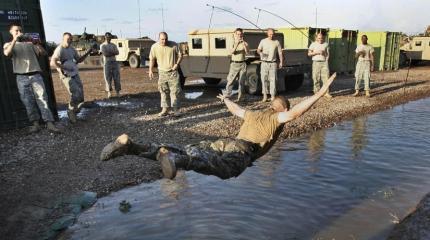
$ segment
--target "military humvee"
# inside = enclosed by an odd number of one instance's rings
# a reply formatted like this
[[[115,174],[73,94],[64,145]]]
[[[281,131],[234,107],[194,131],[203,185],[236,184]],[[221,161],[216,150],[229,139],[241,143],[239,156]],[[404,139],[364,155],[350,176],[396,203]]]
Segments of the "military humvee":
[[[101,43],[102,44],[103,43],[105,39],[104,35],[96,35],[88,33],[84,30],[83,34],[79,35],[80,34],[76,34],[72,35],[72,41],[71,45],[77,50],[79,54],[84,54],[88,49],[93,48],[99,49]],[[97,55],[101,54],[100,53],[96,51],[95,51],[91,53],[92,56]],[[117,36],[113,34],[112,38],[117,38]]]
[[[406,44],[405,44],[401,47],[402,53],[406,55],[406,59],[409,59],[414,63],[421,61],[430,61],[430,37],[413,37],[411,40],[409,39]]]
[[[183,59],[180,65],[182,72],[181,81],[185,81],[185,78],[191,76],[200,77],[204,80],[206,84],[215,85],[219,83],[222,79],[226,79],[228,74],[230,62],[230,55],[229,50],[234,42],[234,29],[201,29],[188,32],[188,42],[179,45],[183,55]],[[305,73],[309,73],[311,68],[311,62],[307,55],[307,49],[287,50],[284,49],[284,66],[278,70],[278,78],[277,87],[278,91],[293,90],[298,88],[302,85]],[[267,37],[266,32],[256,29],[244,29],[244,40],[249,43],[250,53],[246,56],[247,70],[247,80],[245,84],[247,92],[253,94],[261,93],[260,66],[261,62],[256,50],[261,40]],[[284,41],[282,33],[275,33],[274,38],[280,41],[282,48]]]
[[[128,63],[132,68],[139,68],[141,63],[145,63],[145,60],[149,60],[149,54],[151,46],[156,42],[150,38],[144,37],[145,38],[129,39],[112,39],[111,42],[116,45],[119,51],[119,55],[116,56],[116,60],[124,63]]]

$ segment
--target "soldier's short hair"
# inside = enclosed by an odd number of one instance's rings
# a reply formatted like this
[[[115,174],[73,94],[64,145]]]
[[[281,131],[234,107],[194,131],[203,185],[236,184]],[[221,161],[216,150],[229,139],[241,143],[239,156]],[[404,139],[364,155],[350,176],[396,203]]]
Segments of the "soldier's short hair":
[[[290,110],[290,103],[287,99],[282,96],[276,96],[272,102],[271,104],[271,108],[277,112],[281,112],[286,110]]]
[[[106,32],[105,35],[106,36],[110,36],[111,38],[112,34],[110,32]]]
[[[11,30],[13,26],[14,27],[15,26],[23,28],[21,27],[23,26],[19,23],[17,22],[13,22],[8,25],[8,29]]]
[[[272,28],[269,28],[268,27],[267,32],[272,31],[274,34],[275,32],[276,31]]]
[[[67,35],[69,35],[69,37],[72,37],[72,34],[69,32],[64,32],[63,35],[63,37]]]
[[[159,37],[160,35],[164,35],[166,38],[166,40],[168,40],[168,36],[167,32],[162,31],[162,32],[159,33]]]
[[[239,32],[243,33],[243,29],[241,28],[236,28],[234,32],[240,31]]]
[[[367,35],[362,35],[362,39],[364,36],[367,40],[368,39]]]

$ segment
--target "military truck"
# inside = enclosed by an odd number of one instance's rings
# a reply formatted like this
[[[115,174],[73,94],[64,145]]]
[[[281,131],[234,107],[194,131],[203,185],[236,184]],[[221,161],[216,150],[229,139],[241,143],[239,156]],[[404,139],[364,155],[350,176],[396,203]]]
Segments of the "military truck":
[[[183,59],[180,65],[182,83],[190,76],[202,78],[206,84],[215,85],[219,83],[222,79],[226,79],[229,71],[230,57],[229,48],[234,44],[234,28],[229,29],[201,29],[193,30],[188,33],[188,39],[186,43],[181,43],[180,48],[183,55]],[[278,70],[278,78],[277,87],[278,91],[292,90],[296,90],[302,85],[305,73],[309,73],[311,68],[311,62],[307,55],[307,49],[295,49],[293,50],[283,50],[284,59],[284,66]],[[247,71],[246,75],[247,79],[245,83],[246,91],[251,94],[256,94],[261,93],[260,66],[261,62],[260,58],[256,51],[258,45],[261,40],[267,37],[265,31],[258,29],[244,29],[244,40],[248,42],[250,51],[246,57]],[[282,33],[275,33],[274,39],[278,39],[283,48],[284,41]]]
[[[402,55],[407,59],[405,60],[410,60],[413,64],[417,63],[421,61],[430,61],[430,37],[414,37],[411,39],[407,39],[405,44],[401,47]]]
[[[145,63],[145,61],[149,59],[149,54],[151,46],[156,42],[148,37],[142,37],[144,38],[126,39],[112,39],[112,43],[116,45],[119,51],[119,55],[116,56],[116,60],[124,63],[128,65],[133,68],[140,68],[141,63]]]
[[[85,29],[82,34],[73,34],[72,37],[72,41],[71,45],[77,50],[79,54],[84,54],[88,49],[93,48],[99,49],[100,45],[105,41],[105,39],[104,35],[98,35],[87,33]],[[91,56],[100,55],[100,52],[95,51],[91,53]],[[116,35],[112,35],[113,40],[114,39],[118,38],[117,37]]]

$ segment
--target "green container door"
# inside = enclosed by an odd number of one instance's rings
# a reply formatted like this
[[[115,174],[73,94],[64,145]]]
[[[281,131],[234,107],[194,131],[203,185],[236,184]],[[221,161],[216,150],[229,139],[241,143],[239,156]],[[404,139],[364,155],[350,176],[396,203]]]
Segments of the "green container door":
[[[318,28],[304,27],[300,27],[298,28],[278,28],[277,31],[284,34],[284,48],[289,49],[308,49],[309,46],[315,39],[316,34],[321,32],[326,35],[329,29],[325,28]]]
[[[360,30],[357,40],[357,44],[361,44],[361,35],[367,35],[368,39],[368,43],[374,47],[375,52],[374,54],[375,70],[384,71],[397,70],[399,67],[400,47],[400,43],[401,33],[397,32],[361,32]]]
[[[335,29],[330,29],[328,36],[330,49],[330,53],[329,64],[331,72],[346,73],[352,73],[355,68],[355,64],[354,53],[356,46],[357,31],[353,30]]]
[[[44,29],[40,4],[39,0],[9,0],[7,1],[0,1],[0,42],[1,46],[10,41],[11,37],[8,31],[9,24],[13,22],[19,22],[23,27],[23,32],[28,33],[38,33],[43,44],[46,49],[46,39]],[[16,84],[16,79],[14,74],[11,60],[2,53],[0,57],[0,129],[6,129],[22,127],[28,124],[28,121],[25,109],[20,100],[18,90]],[[49,60],[47,56],[39,58],[39,62],[43,72],[44,81],[48,96],[49,106],[55,117],[57,118],[56,103],[49,64]]]

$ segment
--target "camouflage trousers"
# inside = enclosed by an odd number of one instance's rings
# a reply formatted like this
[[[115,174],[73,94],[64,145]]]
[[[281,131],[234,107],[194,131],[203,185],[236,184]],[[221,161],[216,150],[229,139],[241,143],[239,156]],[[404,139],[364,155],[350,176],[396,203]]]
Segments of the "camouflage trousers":
[[[328,80],[329,76],[329,69],[328,62],[326,61],[313,61],[312,68],[313,87],[313,91],[314,93],[318,92],[321,87],[321,80],[323,84]]]
[[[370,61],[366,61],[360,60],[357,63],[356,67],[355,76],[356,81],[355,82],[355,90],[359,90],[360,89],[361,81],[364,80],[364,90],[370,90],[370,69],[371,71]]]
[[[70,100],[68,105],[68,109],[78,113],[80,109],[84,102],[84,98],[83,87],[79,74],[78,74],[74,76],[63,76],[65,75],[60,76],[60,77],[70,96]]]
[[[276,90],[277,74],[277,63],[275,62],[262,62],[261,65],[261,71],[260,73],[262,85],[262,94],[266,94],[270,93],[271,97],[272,97],[276,96],[277,88]]]
[[[181,161],[186,164],[181,169],[188,170],[192,170],[205,175],[214,175],[222,179],[226,179],[239,176],[246,168],[252,165],[252,163],[256,158],[256,153],[260,150],[260,146],[240,139],[220,139],[215,141],[202,141],[196,144],[190,144],[183,147],[174,145],[159,144],[153,143],[139,144],[135,144],[134,149],[130,149],[130,153],[151,159],[156,160],[156,154],[161,147],[167,148],[171,152],[175,153],[175,160],[183,159]]]
[[[231,96],[233,87],[233,83],[237,78],[239,82],[239,87],[238,89],[239,93],[243,93],[246,76],[246,63],[244,62],[241,63],[231,62],[230,65],[229,73],[227,77],[226,91],[225,94],[227,96]]]
[[[167,97],[170,96],[171,106],[175,108],[179,106],[179,102],[178,97],[181,91],[181,89],[178,71],[170,71],[166,72],[162,71],[159,71],[159,74],[158,87],[161,97],[161,107],[169,107]]]
[[[104,70],[105,90],[107,92],[112,91],[112,81],[114,82],[115,90],[120,92],[121,88],[120,77],[120,68],[118,62],[114,61],[108,61],[103,64]]]
[[[37,73],[33,75],[17,75],[16,78],[17,85],[20,96],[20,98],[26,109],[28,119],[32,122],[40,120],[40,114],[45,122],[50,122],[54,121],[53,115],[48,106],[48,100],[43,79],[41,75]]]

